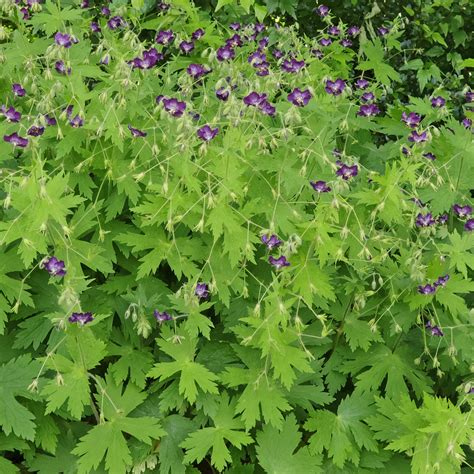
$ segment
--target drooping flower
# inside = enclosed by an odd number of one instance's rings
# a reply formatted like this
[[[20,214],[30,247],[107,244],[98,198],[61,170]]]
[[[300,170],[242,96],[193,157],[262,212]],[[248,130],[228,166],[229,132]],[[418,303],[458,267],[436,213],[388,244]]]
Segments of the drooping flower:
[[[25,148],[28,144],[28,139],[23,137],[19,136],[17,132],[15,132],[10,135],[4,135],[3,140],[4,138],[4,141],[16,146],[23,148]]]
[[[20,121],[21,117],[21,113],[18,111],[12,106],[11,106],[7,109],[6,107],[2,105],[0,109],[3,114],[8,121],[11,122],[17,123]]]
[[[66,48],[70,48],[72,45],[72,36],[66,33],[57,32],[54,37],[55,43],[59,46]]]
[[[303,60],[299,61],[294,58],[289,58],[291,59],[286,59],[282,62],[281,67],[282,70],[286,72],[292,73],[296,73],[300,71],[305,65],[305,61]]]
[[[59,74],[66,75],[70,75],[71,73],[71,67],[67,68],[63,60],[59,60],[55,62],[55,69]]]
[[[195,45],[193,41],[187,41],[183,40],[179,45],[180,50],[185,54],[189,54],[195,47]]]
[[[235,52],[233,48],[226,45],[219,48],[218,49],[216,53],[216,57],[219,62],[221,62],[229,60],[234,58],[235,56]]]
[[[160,30],[157,34],[155,40],[156,43],[166,46],[173,42],[174,38],[174,34],[172,30]]]
[[[474,231],[474,219],[468,219],[465,224],[464,227],[465,230],[471,232],[469,231]]]
[[[427,159],[432,161],[436,160],[436,156],[431,152],[426,152],[428,153],[424,153],[422,156]]]
[[[84,124],[84,120],[81,116],[77,114],[69,122],[70,125],[74,128],[78,128],[83,126]]]
[[[435,97],[431,98],[431,103],[432,107],[437,108],[443,107],[446,103],[446,100],[442,97],[440,96]]]
[[[325,89],[327,93],[336,96],[341,95],[344,90],[346,86],[346,85],[345,81],[339,78],[335,80],[337,81],[332,81],[328,79],[326,82]]]
[[[304,91],[298,88],[295,88],[287,97],[290,102],[299,107],[302,107],[307,105],[309,101],[312,97],[312,95],[308,89],[304,90]]]
[[[285,256],[284,257],[283,255],[278,258],[272,257],[274,256],[269,256],[268,259],[269,263],[275,267],[278,270],[282,268],[290,265]]]
[[[432,325],[431,321],[427,321],[426,325],[425,323],[425,328],[431,331],[431,335],[440,337],[444,336],[444,334],[440,328],[436,325]]]
[[[357,113],[358,116],[362,116],[367,117],[374,116],[380,114],[380,110],[376,104],[364,104],[359,107],[359,111]]]
[[[181,117],[186,109],[186,104],[184,101],[180,101],[174,98],[170,98],[162,97],[161,101],[165,110],[175,117]],[[157,101],[158,103],[158,96]]]
[[[209,73],[211,71],[210,70],[200,64],[195,64],[193,63],[188,66],[186,70],[189,75],[196,80]]]
[[[357,26],[352,26],[348,28],[347,33],[349,35],[353,37],[358,35],[360,32],[360,28]]]
[[[26,95],[26,90],[18,83],[14,83],[12,86],[12,92],[18,97],[22,97]]]
[[[34,125],[30,127],[27,132],[27,135],[32,136],[36,136],[34,137],[40,136],[44,133],[45,129],[43,126],[36,126]]]
[[[72,314],[69,318],[69,322],[74,323],[79,323],[80,326],[83,326],[88,323],[92,321],[93,321],[94,318],[91,312],[88,312],[84,313],[72,313]]]
[[[161,324],[166,321],[169,321],[173,319],[171,315],[170,315],[166,312],[161,312],[155,309],[153,314],[157,321]]]
[[[358,166],[356,165],[349,166],[339,161],[338,164],[338,168],[336,172],[336,175],[342,177],[342,179],[347,180],[358,175]]]
[[[326,182],[327,181],[320,180],[318,181],[310,181],[310,185],[314,188],[313,189],[319,193],[324,193],[329,192],[331,191],[331,187],[328,186]]]
[[[430,284],[425,284],[427,285],[419,285],[418,288],[418,293],[426,295],[429,294],[433,294],[436,292],[436,288],[435,286]]]
[[[129,124],[128,127],[133,137],[146,137],[147,135],[147,133],[138,129],[133,127]]]
[[[227,101],[229,97],[230,93],[231,92],[227,89],[223,87],[222,87],[216,90],[216,96],[219,100],[223,101]]]
[[[369,86],[369,82],[365,79],[361,78],[362,79],[358,79],[355,83],[355,86],[359,89],[360,89],[364,90],[365,89]]]
[[[328,6],[324,5],[320,5],[314,9],[314,13],[315,11],[319,16],[324,17],[325,17],[329,14],[330,10]]]
[[[197,28],[191,35],[191,38],[194,40],[198,40],[204,36],[205,35],[205,31],[201,28]]]
[[[430,212],[426,214],[419,213],[416,218],[415,224],[419,227],[428,227],[434,225],[436,222],[433,216]]]
[[[208,298],[209,294],[209,288],[207,284],[205,283],[197,283],[195,289],[195,295],[199,297],[200,299],[204,299]]]
[[[274,248],[276,248],[281,245],[282,241],[274,234],[273,234],[269,236],[267,235],[262,235],[261,240],[267,247],[270,251]]]
[[[465,205],[463,206],[458,204],[454,204],[453,206],[453,210],[455,214],[459,217],[467,217],[471,215],[472,213],[472,207],[469,205]]]
[[[418,133],[417,131],[413,130],[407,139],[411,142],[415,143],[419,143],[426,142],[428,138],[427,132],[425,131]]]
[[[65,276],[66,272],[65,266],[65,262],[61,260],[58,260],[55,256],[51,256],[46,260],[44,261],[43,265],[46,271],[52,276],[62,277]]]
[[[19,8],[22,15],[22,19],[24,20],[28,20],[31,19],[31,15],[29,9],[25,7]]]
[[[219,127],[213,128],[212,128],[207,124],[198,129],[197,134],[200,139],[206,142],[210,141],[216,137],[219,131]]]

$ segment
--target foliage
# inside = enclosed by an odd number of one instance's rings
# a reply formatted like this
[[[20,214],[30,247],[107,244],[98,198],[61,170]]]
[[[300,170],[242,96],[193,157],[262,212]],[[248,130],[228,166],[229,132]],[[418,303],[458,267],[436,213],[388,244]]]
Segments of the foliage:
[[[415,2],[397,17],[401,2],[385,10],[356,1],[350,18],[347,0],[322,19],[311,10],[312,24],[301,22],[310,7],[293,1],[152,2],[115,0],[108,5],[46,2],[3,2],[0,32],[0,163],[0,428],[0,472],[79,473],[319,473],[468,473],[474,463],[472,401],[474,226],[471,189],[474,176],[473,95],[467,83],[472,65],[462,12],[469,2]],[[446,23],[436,21],[447,7],[456,11]],[[331,44],[320,44],[332,26]],[[352,23],[360,27],[346,44]]]

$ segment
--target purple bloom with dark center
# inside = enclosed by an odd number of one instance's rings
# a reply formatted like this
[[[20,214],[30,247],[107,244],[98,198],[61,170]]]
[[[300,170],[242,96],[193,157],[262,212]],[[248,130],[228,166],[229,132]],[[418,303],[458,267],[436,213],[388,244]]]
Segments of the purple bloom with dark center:
[[[466,217],[470,216],[472,212],[472,208],[470,205],[466,205],[462,206],[463,205],[454,204],[453,206],[453,210],[455,214],[459,217]]]
[[[61,260],[58,260],[55,256],[51,256],[53,257],[48,258],[43,264],[46,271],[52,276],[56,276],[61,277],[65,276],[66,272],[65,267],[65,262]]]
[[[101,6],[101,14],[106,17],[110,16],[110,10],[107,6],[103,6],[102,8]]]
[[[390,29],[382,26],[382,27],[377,28],[377,30],[380,36],[386,36],[390,31]]]
[[[309,101],[312,97],[312,95],[308,89],[307,89],[303,91],[298,88],[296,88],[289,94],[288,95],[288,100],[295,105],[299,107],[302,107],[307,105]]]
[[[194,42],[192,41],[182,41],[179,45],[179,47],[184,54],[187,54],[194,50],[195,46]]]
[[[12,90],[15,95],[19,97],[22,97],[26,95],[26,91],[20,84],[16,83],[15,82],[12,86]]]
[[[371,102],[371,101],[375,100],[375,96],[373,92],[366,92],[364,93],[363,93],[360,99],[363,103]]]
[[[443,107],[446,103],[446,100],[442,97],[440,96],[435,97],[431,98],[431,103],[432,107],[437,108]]]
[[[187,68],[187,73],[196,80],[209,73],[211,71],[210,70],[199,64],[190,64]]]
[[[474,102],[474,92],[472,91],[467,91],[465,94],[465,101],[469,103]]]
[[[449,279],[451,275],[447,274],[446,275],[438,277],[438,278],[434,283],[434,285],[436,288],[440,286],[444,287]]]
[[[419,227],[428,227],[433,225],[436,223],[434,217],[433,219],[432,213],[429,213],[425,214],[419,213],[416,218],[415,224]]]
[[[468,219],[465,224],[464,227],[465,230],[471,232],[469,231],[474,231],[474,219]]]
[[[74,128],[78,128],[83,126],[84,122],[83,118],[79,115],[75,115],[75,117],[69,121],[69,124]]]
[[[124,20],[121,16],[114,16],[107,21],[107,25],[110,30],[114,30],[126,26],[126,22]]]
[[[45,114],[44,117],[47,125],[49,126],[53,126],[57,125],[57,123],[56,119],[52,116],[48,114]]]
[[[207,284],[205,283],[197,283],[196,286],[195,291],[195,295],[199,297],[201,299],[207,299],[209,295],[209,288]]]
[[[354,43],[350,40],[346,38],[342,38],[344,39],[341,39],[340,44],[344,47],[351,47],[353,44]]]
[[[432,161],[436,160],[436,156],[431,152],[426,152],[428,153],[424,153],[422,156],[427,159]]]
[[[147,135],[147,133],[138,129],[133,127],[129,124],[128,127],[133,137],[146,137]]]
[[[91,312],[87,312],[85,313],[72,313],[72,314],[69,318],[69,322],[74,323],[79,323],[80,326],[84,326],[86,324],[94,320],[92,313]]]
[[[426,142],[428,138],[427,134],[428,133],[424,131],[420,133],[419,133],[416,131],[412,131],[409,137],[408,138],[409,141],[415,143],[419,143]]]
[[[446,224],[448,222],[449,216],[446,212],[438,217],[437,222],[442,225]]]
[[[405,112],[403,112],[401,118],[402,121],[411,128],[416,128],[419,124],[421,121],[421,117],[418,113],[411,112],[408,114]]]
[[[27,134],[27,135],[32,136],[36,136],[34,137],[40,136],[44,133],[45,129],[43,126],[32,126],[28,129]]]
[[[20,121],[21,117],[21,113],[18,111],[12,106],[10,106],[7,110],[5,106],[1,106],[1,110],[6,119],[10,122],[12,122],[16,123]]]
[[[278,258],[274,258],[273,256],[269,256],[268,259],[269,263],[275,267],[278,270],[282,268],[290,265],[285,256],[281,256]]]
[[[444,334],[440,328],[436,325],[433,326],[430,320],[425,324],[425,328],[431,331],[431,335],[440,337],[444,336]]]
[[[264,235],[261,237],[261,241],[266,245],[269,250],[271,250],[274,248],[276,248],[281,245],[282,241],[274,234],[270,235],[272,236]]]
[[[71,73],[71,68],[66,68],[64,61],[60,60],[59,60],[55,62],[55,69],[59,74],[66,75],[70,75]]]
[[[356,26],[352,26],[348,28],[347,33],[349,35],[353,37],[358,35],[360,32],[360,28]]]
[[[318,42],[321,46],[326,47],[332,44],[332,40],[331,38],[323,37]]]
[[[355,86],[359,89],[360,89],[364,90],[365,89],[369,86],[369,82],[365,79],[361,78],[362,79],[358,79],[355,83]]]
[[[28,145],[28,139],[20,136],[15,132],[10,135],[4,135],[4,138],[3,136],[4,141],[16,146],[24,148]]]
[[[305,61],[303,60],[299,61],[294,58],[289,58],[291,59],[287,59],[282,62],[281,69],[286,72],[292,73],[296,73],[300,71],[305,65]]]
[[[213,128],[212,128],[208,125],[207,124],[198,129],[197,134],[200,139],[206,142],[210,141],[216,137],[219,131],[219,127]]]
[[[461,123],[467,129],[471,129],[472,125],[472,120],[468,118],[464,118]]]
[[[22,15],[22,19],[24,20],[28,20],[32,18],[31,17],[29,10],[27,9],[29,8],[23,7],[19,9]]]
[[[315,57],[319,59],[322,59],[320,58],[324,57],[324,53],[319,49],[316,48],[311,50],[311,54]]]
[[[325,181],[320,180],[318,181],[310,181],[310,185],[311,185],[313,189],[319,193],[324,193],[329,192],[331,191],[331,187],[329,187]]]
[[[258,104],[258,108],[265,114],[270,116],[274,116],[276,112],[276,108],[269,102],[266,100],[264,100]]]
[[[175,117],[181,117],[186,109],[186,103],[183,101],[178,101],[177,99],[173,98],[167,98],[163,97],[161,101],[165,110]]]
[[[358,166],[356,165],[350,166],[340,162],[338,162],[339,166],[336,172],[336,175],[341,177],[345,180],[349,180],[349,179],[358,175]]]
[[[367,117],[374,116],[380,114],[380,110],[376,104],[365,104],[360,106],[359,110],[357,113],[358,116],[362,116]]]
[[[418,288],[418,293],[426,295],[430,294],[434,294],[436,292],[436,288],[435,286],[430,284],[425,284],[427,285],[419,285]]]
[[[243,43],[241,36],[238,34],[234,34],[234,35],[226,40],[226,46],[230,48],[240,47],[244,44]]]
[[[72,39],[70,34],[58,32],[55,35],[54,39],[56,44],[65,48],[70,48],[72,45]]]
[[[191,37],[193,40],[198,40],[204,36],[205,35],[205,31],[201,28],[197,28],[192,34]]]
[[[233,31],[237,31],[240,30],[241,26],[241,24],[236,22],[229,24],[230,29],[235,30]]]
[[[216,56],[217,60],[221,62],[229,60],[234,58],[235,56],[235,52],[233,48],[228,46],[224,46],[217,49]]]
[[[326,82],[325,89],[327,93],[336,96],[340,95],[344,90],[346,86],[346,85],[345,81],[339,78],[335,81],[332,81],[328,79]]]
[[[99,24],[96,22],[92,21],[90,24],[90,29],[93,33],[97,33],[101,32],[101,28]]]
[[[155,40],[156,43],[161,44],[165,46],[169,45],[174,39],[174,34],[172,30],[160,30],[157,34]]]
[[[219,100],[223,101],[227,101],[229,97],[230,93],[231,92],[227,89],[223,87],[222,87],[216,90],[216,96]]]
[[[341,31],[340,30],[337,26],[333,25],[328,28],[328,33],[331,35],[337,36],[340,35]]]
[[[326,17],[329,13],[330,10],[328,6],[324,5],[320,5],[312,11],[314,11],[316,13],[320,16],[322,17]]]
[[[266,94],[260,94],[256,92],[252,92],[243,98],[243,102],[248,106],[258,106],[261,102],[266,100],[267,96]]]
[[[159,312],[158,310],[154,310],[154,312],[153,314],[157,321],[161,324],[166,321],[169,321],[173,319],[167,312]]]

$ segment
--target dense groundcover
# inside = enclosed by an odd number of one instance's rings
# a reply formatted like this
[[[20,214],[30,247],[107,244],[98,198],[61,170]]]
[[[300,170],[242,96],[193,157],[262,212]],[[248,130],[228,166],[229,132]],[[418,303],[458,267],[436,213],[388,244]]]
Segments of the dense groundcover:
[[[347,5],[336,14],[323,5],[243,1],[193,2],[182,0],[166,3],[115,1],[109,4],[3,0],[0,33],[0,403],[0,473],[232,473],[236,474],[377,473],[472,473],[474,438],[473,312],[474,228],[472,190],[474,181],[472,58],[466,55],[463,21],[457,20],[439,37],[406,36],[414,9],[377,24],[377,10],[372,6],[357,18]],[[472,11],[472,3],[460,1],[457,14]],[[306,23],[297,23],[300,10]]]

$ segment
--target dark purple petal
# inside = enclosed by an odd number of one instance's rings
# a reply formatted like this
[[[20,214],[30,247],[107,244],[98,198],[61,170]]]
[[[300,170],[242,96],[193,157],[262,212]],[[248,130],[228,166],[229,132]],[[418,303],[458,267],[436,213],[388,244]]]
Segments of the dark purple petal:
[[[170,30],[162,30],[157,33],[155,40],[156,43],[166,46],[173,42],[174,38],[174,33]]]
[[[434,286],[437,287],[441,286],[444,287],[449,279],[450,279],[450,275],[448,274],[446,274],[446,275],[438,277],[438,279],[434,282]]]
[[[65,48],[70,48],[72,45],[72,39],[70,34],[58,32],[55,35],[54,39],[56,44]]]
[[[154,316],[159,323],[161,324],[166,321],[169,321],[173,319],[167,312],[159,312],[158,310],[154,310]]]
[[[83,126],[84,122],[83,118],[79,115],[75,115],[75,117],[69,121],[69,124],[74,128],[78,128]]]
[[[337,26],[333,25],[328,28],[328,33],[331,35],[336,36],[340,35],[341,31],[340,30]]]
[[[199,64],[195,64],[193,63],[188,66],[186,70],[189,75],[195,79],[198,79],[207,74],[211,71],[210,70]]]
[[[374,116],[380,114],[380,110],[376,104],[365,104],[360,106],[359,110],[357,113],[358,116],[362,116],[367,117]]]
[[[341,177],[345,180],[349,180],[349,179],[358,175],[358,166],[356,165],[350,166],[343,163],[341,163],[338,168],[336,172],[336,175]]]
[[[65,266],[65,262],[61,260],[59,260],[54,256],[52,256],[47,259],[43,264],[44,267],[47,272],[52,276],[62,277],[65,276],[66,272]]]
[[[101,28],[99,24],[97,22],[93,21],[90,24],[90,29],[93,33],[97,33],[101,32]]]
[[[390,29],[386,27],[378,27],[377,30],[380,36],[386,36],[390,31]]]
[[[469,231],[474,231],[474,219],[468,219],[465,224],[464,227],[465,230],[471,232]]]
[[[360,32],[360,28],[356,26],[352,26],[348,28],[347,33],[349,35],[353,37],[358,35]]]
[[[355,84],[355,86],[359,89],[365,89],[369,86],[369,82],[365,79],[358,79]]]
[[[10,106],[7,110],[5,106],[4,107],[3,105],[1,110],[6,119],[10,122],[18,123],[20,121],[21,117],[21,113],[18,111],[12,106]]]
[[[232,23],[229,26],[232,30],[237,31],[241,29],[241,24],[236,22]]]
[[[276,248],[281,245],[282,241],[274,234],[270,235],[272,236],[264,235],[261,237],[261,241],[266,245],[269,250],[271,250],[274,248]]]
[[[429,213],[425,214],[419,213],[416,218],[415,224],[419,227],[428,227],[433,225],[436,223],[434,217],[433,219],[432,213]]]
[[[320,5],[313,10],[313,11],[322,17],[326,17],[329,14],[330,10],[328,6],[324,5]]]
[[[26,91],[20,84],[16,83],[15,82],[12,86],[12,90],[15,95],[19,97],[22,97],[26,95]]]
[[[252,92],[243,98],[243,102],[248,106],[258,106],[261,102],[266,100],[267,95],[265,94],[260,94],[256,92]]]
[[[4,141],[16,146],[23,148],[25,148],[28,144],[28,139],[20,136],[15,132],[10,135],[4,135]]]
[[[121,27],[125,27],[127,24],[121,16],[114,16],[107,21],[107,25],[110,30],[114,30],[119,28]]]
[[[461,122],[462,125],[467,129],[471,129],[473,123],[471,119],[466,117]]]
[[[41,136],[44,132],[45,128],[42,126],[32,126],[28,129],[27,134],[27,135],[32,136]]]
[[[189,54],[195,47],[195,45],[193,41],[182,41],[179,45],[179,47],[184,54]]]
[[[402,121],[411,128],[415,128],[420,124],[421,120],[421,116],[416,113],[412,112],[408,114],[405,113],[407,112],[403,112],[401,118]]]
[[[128,127],[133,137],[146,137],[147,135],[147,133],[138,129],[133,127],[129,124]]]
[[[469,103],[474,102],[474,92],[472,91],[467,91],[465,94],[465,101]]]
[[[326,182],[327,181],[318,180],[320,181],[310,181],[310,185],[314,188],[313,189],[319,193],[324,193],[329,192],[331,191],[331,187],[328,186]]]
[[[198,40],[204,36],[205,35],[205,31],[202,28],[198,28],[193,32],[191,36],[193,40]]]
[[[273,256],[269,256],[268,259],[269,263],[275,267],[278,270],[282,268],[290,265],[285,256],[281,256],[278,258],[274,258]]]
[[[419,285],[418,288],[418,293],[426,295],[429,294],[434,294],[436,290],[436,288],[435,286],[430,284],[425,284],[427,285]]]
[[[216,96],[219,100],[223,101],[227,101],[229,97],[230,93],[231,92],[227,89],[223,87],[222,87],[216,90]]]
[[[325,47],[326,47],[332,44],[332,39],[327,37],[324,37],[320,39],[318,43],[322,46]]]
[[[436,157],[432,152],[428,152],[423,154],[423,157],[431,161],[437,160],[436,159]]]
[[[206,142],[210,141],[216,137],[219,131],[219,128],[212,128],[208,125],[207,124],[198,129],[197,134],[200,139]]]
[[[91,312],[87,312],[85,313],[72,313],[72,314],[69,318],[69,322],[74,323],[79,323],[80,326],[84,326],[86,324],[94,320],[92,313]]]
[[[225,46],[218,48],[216,55],[218,61],[223,62],[221,61],[226,61],[234,58],[235,56],[235,52],[233,48],[228,46]]]
[[[327,93],[333,95],[337,96],[341,94],[344,90],[346,86],[346,85],[345,81],[339,78],[335,81],[327,80],[326,82],[325,89]]]
[[[186,103],[182,101],[180,101],[176,100],[178,99],[162,97],[161,101],[165,110],[175,117],[179,117],[183,115],[183,114],[186,109]],[[158,103],[158,99],[159,95],[157,98]]]
[[[459,217],[467,217],[471,215],[472,213],[472,208],[470,205],[466,205],[462,206],[463,205],[454,204],[453,206],[453,210],[455,214]]]
[[[375,96],[373,92],[367,92],[363,93],[360,99],[363,103],[373,102],[371,101],[375,100]]]
[[[443,107],[445,105],[446,101],[443,97],[439,96],[431,98],[431,103],[432,107],[437,108]]]
[[[195,291],[195,295],[199,297],[200,299],[204,299],[208,298],[209,294],[209,288],[207,284],[205,283],[197,283],[196,286]]]
[[[427,132],[418,133],[417,131],[412,131],[409,137],[408,138],[409,141],[415,143],[419,143],[426,142],[428,138],[427,133]]]
[[[431,335],[440,337],[444,336],[444,334],[440,328],[438,328],[440,327],[435,325],[433,326],[430,320],[425,324],[425,328],[431,331]]]
[[[60,60],[59,60],[55,62],[55,69],[59,74],[66,75],[70,75],[71,73],[71,68],[66,68],[64,61]]]
[[[292,59],[286,59],[282,62],[281,69],[286,72],[292,73],[296,73],[300,71],[305,65],[305,61],[303,60],[299,61],[294,58],[290,58]]]
[[[309,90],[305,90],[303,91],[298,88],[296,88],[289,94],[288,95],[288,100],[295,105],[299,107],[302,107],[307,105],[309,101],[312,97],[312,95]]]

